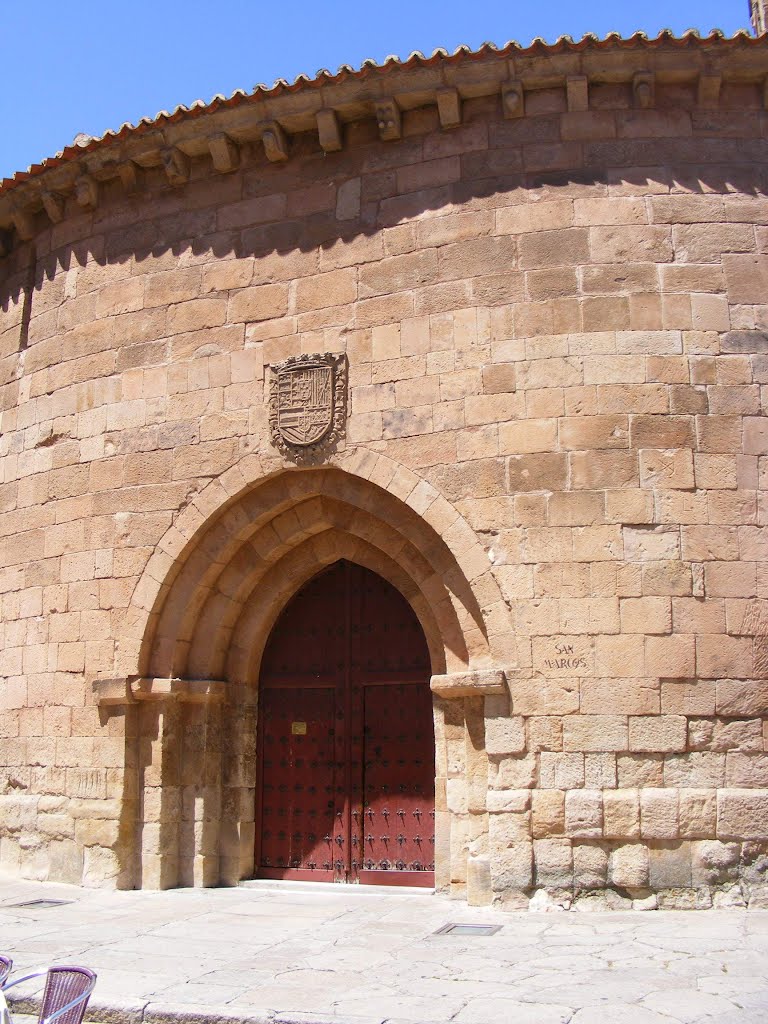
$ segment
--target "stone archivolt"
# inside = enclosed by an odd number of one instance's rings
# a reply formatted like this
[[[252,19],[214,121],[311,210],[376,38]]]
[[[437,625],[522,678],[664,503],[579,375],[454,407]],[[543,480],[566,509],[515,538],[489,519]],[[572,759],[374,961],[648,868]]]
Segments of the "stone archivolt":
[[[436,675],[491,663],[486,626],[472,589],[448,544],[461,533],[461,522],[455,512],[434,507],[431,519],[438,523],[442,511],[447,541],[442,538],[428,520],[378,485],[338,469],[322,468],[281,473],[239,496],[210,518],[175,560],[169,577],[162,581],[147,620],[138,663],[132,674],[226,679],[255,687],[262,647],[284,604],[317,569],[343,557],[358,561],[389,579],[410,601],[426,630]],[[140,585],[133,606],[135,611],[143,590]],[[394,475],[398,467],[381,462]],[[145,581],[151,579],[152,566],[148,566]]]

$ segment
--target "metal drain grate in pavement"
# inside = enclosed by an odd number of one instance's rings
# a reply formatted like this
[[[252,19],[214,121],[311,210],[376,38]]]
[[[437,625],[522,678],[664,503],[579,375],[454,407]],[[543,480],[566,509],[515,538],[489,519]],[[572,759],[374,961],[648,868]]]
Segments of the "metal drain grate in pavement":
[[[493,935],[502,929],[502,925],[463,923],[450,923],[443,926],[432,934],[439,935],[468,936],[480,937]]]
[[[57,906],[68,905],[75,901],[51,899],[40,899],[27,902],[9,905],[12,908],[45,909]]]

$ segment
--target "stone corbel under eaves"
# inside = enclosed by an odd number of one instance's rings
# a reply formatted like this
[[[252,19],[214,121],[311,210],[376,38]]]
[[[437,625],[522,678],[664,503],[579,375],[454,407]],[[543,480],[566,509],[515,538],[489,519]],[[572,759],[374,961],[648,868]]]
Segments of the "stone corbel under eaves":
[[[218,173],[231,173],[239,167],[240,159],[239,148],[225,133],[218,133],[209,137],[208,144],[214,168]]]
[[[700,107],[707,109],[714,109],[719,106],[722,83],[722,75],[718,73],[702,73],[699,78],[697,99]]]
[[[11,208],[11,217],[12,223],[19,237],[23,241],[28,241],[34,238],[36,233],[34,217],[31,213],[29,208],[26,208],[19,203],[15,203]]]

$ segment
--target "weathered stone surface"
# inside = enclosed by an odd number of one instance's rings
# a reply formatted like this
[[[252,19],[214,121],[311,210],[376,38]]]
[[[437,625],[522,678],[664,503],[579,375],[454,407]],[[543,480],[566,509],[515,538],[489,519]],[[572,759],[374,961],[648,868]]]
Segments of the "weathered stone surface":
[[[565,795],[563,791],[557,790],[535,790],[532,795],[532,834],[534,838],[546,838],[562,836],[565,828]]]
[[[692,843],[692,880],[694,885],[711,885],[720,884],[737,878],[740,855],[740,846],[736,843],[724,843],[713,840]]]
[[[609,715],[581,715],[566,718],[564,722],[564,734],[563,741],[565,750],[599,751],[608,750],[620,751],[628,749],[627,719],[623,716]]]
[[[535,877],[537,885],[544,886],[570,888],[573,880],[573,865],[572,846],[569,839],[539,839],[534,841]]]
[[[603,794],[604,826],[604,835],[608,838],[618,838],[624,839],[640,837],[640,802],[638,790],[606,790]]]
[[[520,718],[494,718],[486,720],[485,734],[486,738],[486,748],[489,754],[504,754],[519,753],[525,750],[526,746],[524,720]]]
[[[631,750],[642,752],[660,751],[667,752],[680,751],[685,749],[687,740],[687,722],[683,716],[665,716],[629,717],[629,746]]]
[[[749,330],[732,330],[724,334],[721,339],[721,350],[726,353],[740,354],[761,353],[768,353],[768,335],[765,331]]]
[[[719,679],[716,684],[716,705],[717,713],[725,717],[735,717],[768,715],[768,683],[764,680],[743,680]]]
[[[692,883],[692,872],[690,843],[671,843],[660,847],[650,849],[650,860],[649,883],[653,889],[669,889],[690,887]]]
[[[574,838],[600,838],[603,833],[603,796],[600,790],[573,790],[566,793],[565,808],[565,831],[568,836]]]
[[[649,789],[641,790],[641,835],[647,839],[676,839],[679,834],[679,799],[677,790]]]
[[[768,793],[752,790],[728,790],[724,789],[718,792],[717,803],[717,836],[724,839],[731,838],[739,840],[764,839],[765,825],[765,817],[768,812]]]
[[[716,834],[717,795],[715,790],[680,789],[679,816],[680,837],[685,838],[700,838]]]
[[[609,865],[609,879],[613,884],[622,888],[641,888],[647,886],[649,881],[649,856],[647,847],[639,844],[620,846],[612,852]]]

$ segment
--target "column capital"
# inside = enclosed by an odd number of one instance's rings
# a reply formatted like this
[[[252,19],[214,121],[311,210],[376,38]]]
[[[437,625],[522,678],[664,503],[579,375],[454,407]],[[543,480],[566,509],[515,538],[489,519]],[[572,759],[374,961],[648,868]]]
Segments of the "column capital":
[[[228,686],[227,681],[217,680],[190,680],[178,678],[168,678],[148,677],[132,679],[103,679],[94,681],[92,686],[97,702],[101,706],[133,704],[139,702],[176,701],[184,703],[213,704],[223,703],[227,696]]]
[[[435,675],[431,677],[430,685],[432,692],[443,698],[450,698],[475,697],[506,693],[506,676],[503,670],[479,670],[443,675]]]

